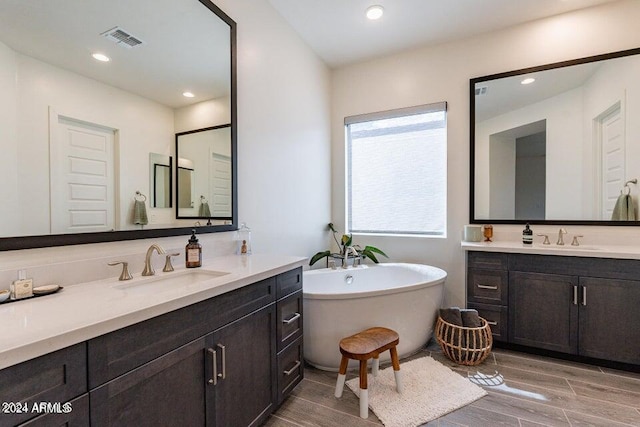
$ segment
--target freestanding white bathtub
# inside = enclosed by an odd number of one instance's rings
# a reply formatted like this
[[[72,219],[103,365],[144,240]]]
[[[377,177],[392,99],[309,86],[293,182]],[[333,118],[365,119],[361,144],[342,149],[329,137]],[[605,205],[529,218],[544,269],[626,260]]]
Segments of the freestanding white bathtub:
[[[340,339],[370,327],[381,326],[390,328],[398,332],[400,338],[398,348],[400,358],[416,352],[425,345],[432,336],[434,323],[444,295],[444,284],[447,274],[441,269],[427,265],[398,263],[387,263],[344,269],[323,269],[304,271],[303,287],[304,333],[304,353],[306,361],[319,369],[337,371],[341,358],[339,347]],[[389,360],[389,352],[381,355],[381,361]]]

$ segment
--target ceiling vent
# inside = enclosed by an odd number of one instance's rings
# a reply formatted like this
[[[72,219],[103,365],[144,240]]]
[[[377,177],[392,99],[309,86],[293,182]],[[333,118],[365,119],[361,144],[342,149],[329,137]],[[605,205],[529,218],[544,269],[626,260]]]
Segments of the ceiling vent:
[[[488,86],[481,86],[475,88],[475,95],[478,96],[487,94]]]
[[[113,41],[121,46],[128,48],[132,48],[146,43],[140,39],[132,35],[128,32],[119,27],[115,27],[111,29],[100,34],[112,41]]]

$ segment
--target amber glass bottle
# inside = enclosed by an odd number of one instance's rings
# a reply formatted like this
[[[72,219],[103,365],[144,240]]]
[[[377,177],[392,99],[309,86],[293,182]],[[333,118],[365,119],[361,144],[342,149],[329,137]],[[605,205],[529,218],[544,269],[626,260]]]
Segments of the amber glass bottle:
[[[195,229],[192,229],[192,235],[188,242],[185,249],[186,259],[186,268],[192,268],[201,267],[202,263],[202,247],[195,235]]]

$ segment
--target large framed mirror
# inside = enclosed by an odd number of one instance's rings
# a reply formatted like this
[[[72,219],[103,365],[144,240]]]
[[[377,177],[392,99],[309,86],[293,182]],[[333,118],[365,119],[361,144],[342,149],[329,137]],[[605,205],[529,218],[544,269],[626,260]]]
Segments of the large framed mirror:
[[[640,195],[640,113],[640,48],[470,79],[470,222],[476,223],[513,224],[527,222],[537,224],[631,225],[640,225],[638,200]]]
[[[230,168],[236,170],[236,23],[209,0],[139,0],[108,2],[97,0],[66,0],[51,2],[36,0],[3,0],[0,4],[0,140],[3,150],[0,160],[3,182],[0,192],[3,204],[0,226],[0,250],[6,250],[158,237],[188,234],[196,223],[188,218],[175,218],[176,192],[173,186],[178,167],[174,141],[176,134],[190,129],[226,125],[229,130]],[[237,206],[234,202],[230,214],[199,229],[199,233],[233,230],[237,228]],[[237,198],[236,176],[231,173],[231,201]]]

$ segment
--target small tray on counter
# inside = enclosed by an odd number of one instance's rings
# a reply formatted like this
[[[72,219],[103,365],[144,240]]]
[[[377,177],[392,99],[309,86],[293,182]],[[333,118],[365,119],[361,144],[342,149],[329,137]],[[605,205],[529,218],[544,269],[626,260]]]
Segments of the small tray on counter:
[[[57,285],[43,285],[45,286],[33,287],[33,296],[14,300],[10,299],[10,291],[0,293],[0,304],[15,302],[26,300],[34,298],[48,295],[59,292],[64,287]]]

